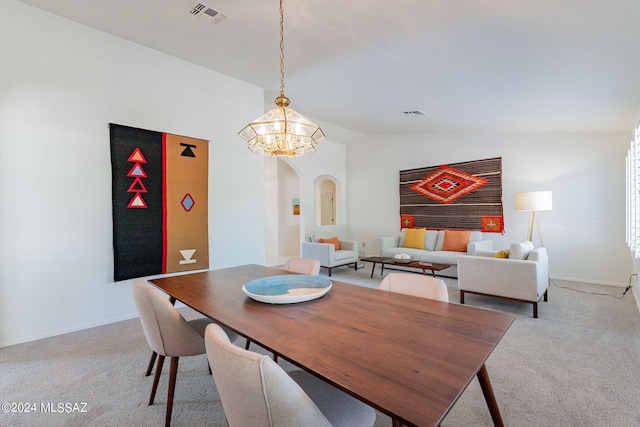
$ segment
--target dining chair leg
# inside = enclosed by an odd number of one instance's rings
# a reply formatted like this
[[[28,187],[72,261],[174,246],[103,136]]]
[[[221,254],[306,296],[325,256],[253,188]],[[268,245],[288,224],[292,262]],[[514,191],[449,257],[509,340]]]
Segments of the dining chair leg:
[[[152,387],[151,396],[150,395],[149,405],[153,405],[157,388],[161,374],[165,356],[159,355],[158,360],[157,358],[156,371]]]
[[[153,366],[156,360],[157,354],[155,351],[152,351],[152,354],[146,371],[145,376],[150,376],[151,372],[152,372]]]
[[[165,420],[165,427],[170,427],[175,388],[179,357],[171,357],[170,372],[169,382],[168,387],[168,392],[166,413]]]

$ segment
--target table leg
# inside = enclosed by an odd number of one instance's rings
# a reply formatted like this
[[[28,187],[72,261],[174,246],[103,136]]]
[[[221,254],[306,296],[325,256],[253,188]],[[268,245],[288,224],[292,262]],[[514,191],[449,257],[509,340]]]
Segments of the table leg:
[[[478,379],[490,412],[495,427],[503,427],[504,425],[501,416],[490,381],[487,370],[484,364],[480,370],[477,375]]]
[[[373,264],[371,274],[371,279],[373,276],[375,267],[376,263],[377,262],[373,262]]]

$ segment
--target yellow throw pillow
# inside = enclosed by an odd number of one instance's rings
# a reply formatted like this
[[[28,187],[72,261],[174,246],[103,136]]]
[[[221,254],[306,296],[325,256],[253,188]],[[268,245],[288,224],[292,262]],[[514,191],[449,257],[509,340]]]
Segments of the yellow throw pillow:
[[[510,253],[510,250],[508,249],[504,249],[506,250],[501,250],[497,252],[494,256],[496,258],[508,258]]]
[[[405,232],[404,244],[403,247],[408,248],[425,249],[424,244],[425,240],[426,228],[421,228],[415,229],[407,228]]]
[[[326,239],[320,238],[319,241],[321,243],[329,243],[334,244],[335,248],[335,250],[340,250],[340,243],[338,238],[336,237],[331,237],[333,238]]]
[[[467,252],[467,246],[469,242],[471,231],[463,230],[444,230],[445,234],[444,238],[443,249],[444,251],[448,251]]]

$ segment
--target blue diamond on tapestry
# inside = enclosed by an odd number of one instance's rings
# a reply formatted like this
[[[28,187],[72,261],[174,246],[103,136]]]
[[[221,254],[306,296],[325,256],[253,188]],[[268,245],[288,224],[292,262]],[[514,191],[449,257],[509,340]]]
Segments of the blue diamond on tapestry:
[[[195,203],[192,198],[191,195],[187,194],[183,199],[181,203],[183,207],[187,212],[191,210]]]

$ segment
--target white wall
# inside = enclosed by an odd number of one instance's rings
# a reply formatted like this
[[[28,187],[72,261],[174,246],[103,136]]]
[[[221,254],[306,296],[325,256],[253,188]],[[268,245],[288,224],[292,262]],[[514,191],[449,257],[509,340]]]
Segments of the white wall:
[[[210,268],[264,262],[265,233],[264,212],[264,170],[262,157],[251,154],[236,133],[248,121],[263,113],[263,93],[261,89],[10,0],[0,0],[0,199],[0,347],[135,316],[135,310],[130,295],[130,282],[113,283],[111,204],[111,184],[108,123],[116,123],[210,140],[209,186]]]
[[[498,249],[507,248],[511,242],[525,239],[528,227],[528,212],[515,212],[514,194],[522,191],[551,190],[553,194],[553,211],[538,213],[544,241],[550,255],[550,274],[556,277],[590,282],[622,285],[627,283],[632,270],[632,262],[625,240],[625,158],[630,134],[517,134],[375,135],[347,144],[348,186],[348,217],[350,237],[367,243],[367,255],[378,254],[378,237],[399,233],[399,203],[398,182],[400,170],[502,156],[503,166],[503,204],[506,234],[486,233]],[[539,244],[534,232],[534,242]]]
[[[347,194],[346,163],[346,150],[344,144],[335,142],[328,138],[319,143],[318,149],[315,153],[301,157],[283,159],[299,174],[301,190],[300,194],[301,212],[300,227],[301,241],[313,234],[329,234],[344,238],[348,237]],[[322,176],[331,176],[337,184],[336,196],[337,200],[337,212],[336,225],[324,226],[316,225],[316,203],[315,180]],[[326,132],[325,126],[322,130]]]
[[[347,238],[347,215],[345,162],[345,144],[324,140],[319,145],[318,151],[312,154],[293,158],[265,158],[266,214],[266,255],[278,262],[278,257],[296,255],[300,253],[300,242],[313,234],[329,234]],[[318,177],[329,176],[338,183],[338,218],[335,226],[321,226],[316,224],[316,211],[319,207],[316,199],[315,182]],[[338,127],[322,124],[323,130],[330,128],[339,137],[351,133]],[[299,198],[301,205],[300,215],[292,216],[292,199]]]

